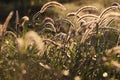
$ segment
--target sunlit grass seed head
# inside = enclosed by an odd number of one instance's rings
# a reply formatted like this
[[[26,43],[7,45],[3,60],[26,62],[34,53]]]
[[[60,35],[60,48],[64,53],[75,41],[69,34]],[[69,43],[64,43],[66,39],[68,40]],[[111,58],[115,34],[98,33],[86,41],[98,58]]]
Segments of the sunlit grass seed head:
[[[87,14],[82,16],[76,21],[79,22],[83,19],[89,17],[91,17],[92,19],[96,19],[100,18],[96,15],[92,14]]]
[[[33,31],[28,31],[30,32],[27,32],[25,36],[25,40],[27,44],[27,46],[31,45],[31,42],[33,45],[33,42],[36,46],[36,47],[40,52],[37,54],[41,55],[44,51],[44,43],[42,39],[37,33]]]
[[[2,24],[0,24],[0,38],[2,35]]]
[[[72,13],[68,13],[67,16],[68,17],[76,16],[76,12],[70,12]]]
[[[118,2],[114,2],[113,1],[112,6],[120,6],[120,4]]]
[[[117,47],[113,47],[112,49],[107,50],[106,56],[107,55],[108,56],[117,55],[115,54],[120,54],[120,46],[115,46]]]
[[[21,25],[22,27],[25,23],[25,22],[29,21],[29,17],[27,16],[23,16],[21,20],[20,26]]]
[[[105,15],[104,14],[104,18],[111,18],[115,19],[120,20],[120,13],[116,12],[113,12],[109,13]]]
[[[80,13],[80,12],[87,11],[93,11],[98,12],[99,10],[94,6],[85,6],[81,8],[77,11],[76,10],[76,15]]]
[[[119,11],[120,6],[111,6],[109,7],[104,9],[99,16],[101,19],[104,15],[105,14],[109,11],[111,10],[118,9]]]
[[[25,47],[24,41],[23,38],[17,38],[16,41],[17,47],[19,52],[23,52],[22,51]]]
[[[52,2],[49,2],[43,5],[43,6],[40,11],[40,13],[41,13],[45,12],[47,8],[53,6],[58,7],[63,10],[66,10],[66,8],[61,4],[55,1],[50,1]]]
[[[13,15],[14,12],[12,10],[8,15],[4,23],[2,28],[2,32],[5,32],[11,19]]]
[[[30,31],[26,33],[24,38],[17,38],[16,41],[17,46],[19,51],[22,52],[20,51],[24,51],[29,47],[27,46],[33,45],[31,46],[35,45],[37,49],[38,51],[39,49],[38,55],[42,55],[42,54],[44,51],[44,43],[42,39],[37,33],[33,31]]]
[[[119,73],[120,71],[120,63],[117,61],[113,61],[112,59],[111,64],[113,68],[115,68]]]
[[[29,21],[29,17],[28,16],[24,16],[21,18],[25,21]]]
[[[54,20],[51,18],[50,17],[46,17],[43,21],[43,23],[44,23],[51,22],[49,23],[55,24]]]

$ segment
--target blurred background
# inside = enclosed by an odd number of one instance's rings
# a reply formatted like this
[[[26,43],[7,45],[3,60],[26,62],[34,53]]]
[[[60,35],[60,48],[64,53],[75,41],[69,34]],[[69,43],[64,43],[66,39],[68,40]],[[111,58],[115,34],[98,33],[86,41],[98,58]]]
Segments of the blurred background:
[[[52,1],[54,0],[0,0],[0,23],[3,23],[4,22],[6,17],[10,11],[14,11],[18,10],[19,12],[20,17],[24,16],[25,15],[30,17],[34,16],[32,15],[34,14],[40,10],[41,6],[47,2]],[[81,7],[81,6],[88,5],[95,5],[97,8],[102,9],[109,6],[114,2],[116,2],[120,3],[120,0],[55,0],[53,1],[57,1],[63,4],[67,9],[67,11],[63,14],[74,11]]]

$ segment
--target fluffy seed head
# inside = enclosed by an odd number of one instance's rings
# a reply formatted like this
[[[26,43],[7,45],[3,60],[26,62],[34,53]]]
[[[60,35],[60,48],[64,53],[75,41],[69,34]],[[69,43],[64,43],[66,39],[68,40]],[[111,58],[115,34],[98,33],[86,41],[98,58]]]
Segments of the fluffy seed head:
[[[52,18],[48,17],[46,17],[43,21],[43,23],[49,22],[53,24],[55,24],[54,20]]]
[[[10,20],[12,17],[14,12],[12,10],[7,17],[3,25],[2,32],[5,32]]]
[[[37,33],[33,31],[30,31],[26,33],[24,38],[17,38],[16,41],[18,49],[20,52],[23,50],[25,51],[27,48],[29,46],[34,44],[39,51],[38,55],[42,55],[42,54],[44,51],[44,43],[41,38]]]
[[[37,33],[33,31],[28,31],[30,32],[27,32],[25,36],[25,40],[27,44],[27,46],[28,46],[34,43],[35,44],[37,49],[40,51],[39,54],[40,55],[43,53],[44,49],[44,44],[42,39]]]
[[[111,61],[112,66],[116,68],[117,71],[120,71],[120,63],[119,63],[116,61]]]
[[[23,49],[24,47],[25,49],[25,46],[23,38],[17,38],[16,41],[17,47],[20,53]]]
[[[76,16],[76,12],[72,12],[70,13],[69,14],[68,12],[67,17]]]
[[[2,35],[2,24],[0,24],[0,38]]]
[[[112,6],[120,6],[120,4],[116,2],[112,3]]]
[[[77,20],[77,22],[81,22],[79,21],[85,18],[89,17],[97,19],[100,18],[98,16],[91,14],[87,14],[82,16]]]
[[[107,14],[103,17],[105,18],[109,18],[120,19],[120,13],[114,12],[112,12]]]
[[[117,9],[119,9],[119,6],[111,6],[109,7],[104,10],[102,11],[104,12],[100,12],[102,13],[98,16],[101,17],[99,18],[104,17],[102,16],[110,10]]]
[[[25,16],[21,18],[24,19],[22,20],[29,21],[29,17],[27,16]]]
[[[44,11],[49,7],[53,6],[58,7],[63,10],[66,10],[66,8],[61,4],[55,1],[50,1],[52,2],[47,2],[49,3],[44,4],[40,11],[40,13],[46,12]]]
[[[98,12],[99,10],[94,6],[85,6],[81,8],[76,12],[76,15],[83,11],[94,11]]]

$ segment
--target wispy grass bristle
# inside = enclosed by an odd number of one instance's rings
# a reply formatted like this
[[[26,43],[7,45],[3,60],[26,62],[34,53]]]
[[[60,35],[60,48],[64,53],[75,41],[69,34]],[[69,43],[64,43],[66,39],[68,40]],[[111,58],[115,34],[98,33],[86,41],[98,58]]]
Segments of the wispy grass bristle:
[[[104,18],[109,18],[120,19],[120,13],[116,12],[112,12],[110,13],[109,13],[105,15],[104,14]]]
[[[54,20],[52,18],[48,17],[46,17],[43,21],[43,23],[52,22],[50,23],[55,24]]]
[[[109,56],[115,55],[116,54],[120,54],[120,46],[115,46],[117,47],[113,47],[113,48],[108,50],[106,54]]]
[[[117,71],[119,72],[120,70],[120,63],[117,61],[111,61],[112,67],[114,67],[116,70]]]
[[[19,15],[18,10],[16,10],[16,14],[15,23],[16,31],[18,29],[19,21]]]
[[[50,29],[48,30],[56,32],[56,29],[53,23],[49,22],[45,23],[43,26],[43,30],[42,31],[46,30],[44,29]],[[51,25],[49,26],[46,25]]]
[[[48,39],[45,39],[42,41],[47,42],[48,42],[56,46],[61,46],[59,44],[52,40]]]
[[[21,20],[21,23],[18,25],[23,26],[24,26],[25,22],[29,21],[29,17],[27,16],[23,16]]]
[[[93,19],[98,19],[99,17],[95,15],[91,14],[87,14],[82,16],[76,21],[79,22],[83,19],[89,17],[91,17],[91,19],[95,18]]]
[[[106,14],[109,10],[118,9],[120,7],[118,6],[111,6],[103,10],[99,16],[100,18],[104,16],[104,14]]]
[[[67,16],[68,17],[76,16],[76,12],[70,12],[72,13],[68,13]]]
[[[44,43],[42,39],[37,33],[33,31],[30,31],[26,33],[24,38],[17,38],[16,41],[18,48],[18,50],[22,53],[24,53],[20,51],[24,51],[25,52],[28,47],[28,46],[32,45],[33,47],[33,43],[35,45],[38,50],[39,50],[38,55],[42,55],[44,51]]]
[[[6,31],[4,34],[4,35],[8,34],[9,35],[13,35],[16,39],[17,37],[17,35],[11,31]]]
[[[93,23],[86,26],[88,27],[85,32],[82,36],[80,43],[83,44],[85,42],[89,35],[90,32],[91,34],[91,32],[93,28],[94,27],[90,28],[89,27],[93,26]]]
[[[120,20],[120,13],[116,12],[112,12],[105,14],[103,18],[100,18],[98,22],[100,26],[101,25],[104,23],[106,22],[104,21],[108,21],[108,19]]]
[[[113,1],[112,6],[120,6],[120,4],[118,2],[114,2]]]
[[[40,13],[46,12],[44,11],[49,7],[53,6],[58,7],[63,10],[66,10],[66,8],[61,4],[55,1],[50,1],[52,2],[47,2],[49,3],[44,4],[40,11]]]
[[[3,27],[2,31],[5,32],[7,27],[9,23],[11,18],[12,18],[13,14],[13,11],[11,11],[7,17],[3,25]]]
[[[85,6],[81,8],[77,11],[76,10],[76,15],[80,13],[80,12],[87,11],[94,11],[98,12],[99,10],[94,6]]]

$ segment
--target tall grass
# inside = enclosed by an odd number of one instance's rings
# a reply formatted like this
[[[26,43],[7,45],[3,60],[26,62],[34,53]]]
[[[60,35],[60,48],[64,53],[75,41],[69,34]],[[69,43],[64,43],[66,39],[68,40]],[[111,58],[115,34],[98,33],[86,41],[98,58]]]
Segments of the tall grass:
[[[6,18],[7,23],[5,26],[0,27],[0,33],[2,33],[0,45],[0,80],[115,80],[119,80],[120,78],[120,53],[119,38],[120,30],[107,24],[111,21],[111,19],[119,20],[120,16],[119,18],[120,13],[118,11],[114,12],[114,14],[112,10],[111,13],[107,13],[109,7],[102,11],[101,13],[97,14],[92,13],[92,14],[82,14],[79,12],[85,8],[86,11],[87,9],[91,11],[92,10],[87,7],[83,7],[79,9],[81,10],[75,11],[77,12],[67,14],[66,18],[62,18],[54,19],[50,17],[45,17],[43,21],[38,23],[35,19],[40,16],[37,15],[43,15],[43,13],[48,7],[53,6],[58,6],[63,9],[64,8],[65,10],[65,7],[61,4],[57,2],[47,2],[33,17],[33,21],[31,22],[32,26],[36,29],[30,30],[28,27],[29,17],[26,16],[22,17],[20,21],[19,20],[19,15],[17,10],[16,13],[16,31],[7,31],[7,28],[9,21],[13,14],[13,13],[14,12],[10,13],[10,18]],[[68,19],[72,17],[76,18],[77,15],[77,19],[75,22],[71,20]],[[93,8],[98,11],[96,7],[91,7],[89,8]],[[116,5],[115,8],[117,7]]]

